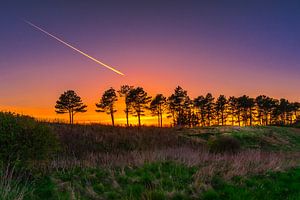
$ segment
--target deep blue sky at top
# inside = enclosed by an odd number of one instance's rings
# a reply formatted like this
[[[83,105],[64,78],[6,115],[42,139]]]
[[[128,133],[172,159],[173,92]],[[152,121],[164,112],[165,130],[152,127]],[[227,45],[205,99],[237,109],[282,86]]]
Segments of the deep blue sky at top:
[[[230,1],[172,0],[146,0],[142,1],[120,0],[111,0],[57,1],[37,1],[28,0],[26,1],[1,1],[0,23],[1,27],[0,35],[1,43],[0,51],[2,56],[10,56],[11,51],[15,51],[14,41],[19,42],[16,38],[24,36],[26,25],[19,19],[27,19],[42,26],[51,27],[51,31],[66,34],[69,40],[76,42],[79,36],[87,38],[94,33],[85,32],[85,28],[97,27],[97,33],[105,32],[105,41],[111,42],[123,36],[142,37],[161,35],[180,35],[193,43],[216,40],[220,41],[224,40],[225,45],[234,45],[237,50],[247,48],[255,53],[264,52],[265,56],[279,59],[290,62],[284,63],[285,67],[299,71],[299,67],[300,39],[300,1],[242,0]],[[27,34],[26,39],[35,38],[36,34]],[[214,48],[213,44],[208,49]]]

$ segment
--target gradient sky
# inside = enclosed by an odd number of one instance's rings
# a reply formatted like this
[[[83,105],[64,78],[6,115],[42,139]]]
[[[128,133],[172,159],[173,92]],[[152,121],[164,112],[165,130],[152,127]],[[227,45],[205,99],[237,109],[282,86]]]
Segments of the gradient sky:
[[[252,96],[264,94],[277,98],[283,97],[293,101],[300,101],[300,1],[257,1],[253,0],[237,1],[164,0],[135,1],[125,0],[89,1],[9,1],[10,3],[1,0],[0,13],[0,110],[11,110],[47,119],[65,118],[54,113],[55,102],[61,93],[69,88],[75,90],[89,106],[89,112],[77,117],[78,121],[97,121],[106,122],[109,118],[104,114],[94,113],[95,105],[105,89],[112,87],[118,89],[120,85],[125,84],[144,87],[149,94],[163,93],[168,97],[177,85],[183,86],[192,98],[210,92],[215,96],[221,94],[238,96],[244,94]],[[99,65],[33,28],[21,20],[26,19],[59,37],[92,56],[115,67],[127,76],[123,77]],[[121,119],[125,115],[119,110],[116,117]]]

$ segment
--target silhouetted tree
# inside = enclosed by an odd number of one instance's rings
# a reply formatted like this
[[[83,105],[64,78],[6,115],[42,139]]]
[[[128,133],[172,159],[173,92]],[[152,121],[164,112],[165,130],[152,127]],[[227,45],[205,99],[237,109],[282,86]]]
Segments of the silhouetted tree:
[[[158,119],[158,126],[162,127],[162,116],[164,111],[166,110],[167,106],[167,101],[166,97],[165,97],[161,94],[157,94],[152,100],[150,104],[150,109],[153,115],[157,115]]]
[[[259,95],[261,96],[256,97],[255,101],[257,106],[257,116],[260,124],[269,125],[269,118],[270,118],[273,111],[276,105],[276,100],[275,100],[272,98],[268,97],[264,95]],[[271,119],[270,120],[271,122]]]
[[[169,118],[172,118],[173,122],[173,125],[176,125],[177,124],[176,119],[176,105],[174,101],[174,94],[173,94],[169,97],[168,97],[167,101],[167,105],[170,115],[166,116]]]
[[[240,112],[239,114],[238,102],[236,97],[232,96],[230,98],[229,96],[228,103],[228,113],[231,117],[231,125],[234,126],[235,120],[235,118],[238,118],[239,121]]]
[[[281,98],[276,105],[274,112],[274,115],[273,115],[277,120],[277,122],[283,125],[286,125],[288,120],[290,110],[290,105],[289,101],[283,98]]]
[[[141,126],[141,122],[140,117],[144,115],[144,109],[148,108],[147,105],[151,100],[151,97],[146,93],[142,87],[138,87],[130,90],[127,97],[128,99],[129,107],[130,105],[133,109],[135,113],[138,118],[138,125]]]
[[[114,109],[114,105],[117,100],[118,99],[116,94],[115,89],[111,88],[107,90],[106,90],[102,96],[99,103],[96,104],[97,109],[96,112],[105,112],[111,116],[112,124],[113,127],[114,125],[114,113],[118,110]]]
[[[128,99],[128,95],[131,89],[132,91],[133,87],[133,86],[126,85],[122,85],[119,91],[118,92],[120,96],[120,97],[124,97],[125,101],[125,109],[124,111],[126,115],[126,123],[128,127],[129,125],[129,119],[130,107]]]
[[[238,108],[241,112],[242,117],[244,125],[247,126],[248,124],[248,119],[250,119],[250,125],[252,125],[253,117],[253,111],[255,104],[254,99],[249,97],[250,96],[243,95],[237,99],[238,103]]]
[[[205,98],[205,108],[204,106],[205,111],[208,124],[209,127],[211,124],[211,122],[214,116],[214,106],[215,106],[214,102],[214,98],[211,93],[208,93]]]
[[[264,120],[264,109],[265,99],[268,98],[264,95],[259,95],[261,96],[257,96],[255,100],[256,101],[257,109],[258,113],[257,111],[257,117],[260,125],[262,125]]]
[[[190,104],[190,100],[187,94],[187,91],[182,89],[179,85],[178,87],[176,87],[174,92],[168,99],[169,109],[173,116],[173,119],[174,125],[179,125],[179,126],[183,125],[187,125],[187,114]]]
[[[195,106],[193,101],[188,97],[186,98],[188,99],[186,99],[184,107],[185,111],[185,119],[186,117],[185,125],[189,125],[187,126],[191,127],[195,126],[199,124],[199,119],[196,113],[195,112]]]
[[[205,109],[206,101],[205,97],[201,95],[194,99],[194,105],[197,110],[198,117],[200,120],[200,124],[203,126],[205,126],[206,122],[206,111]]]
[[[225,120],[226,122],[226,116],[227,118],[226,112],[228,104],[227,104],[228,102],[225,96],[224,95],[220,95],[217,100],[215,104],[217,105],[215,105],[216,113],[217,117],[218,125],[220,124],[220,118],[221,120],[221,125],[224,125]]]
[[[73,124],[74,122],[74,115],[77,113],[82,113],[88,111],[86,110],[87,106],[85,105],[84,105],[80,97],[72,90],[69,90],[65,92],[59,97],[59,99],[56,103],[55,109],[56,113],[61,114],[69,113],[69,116],[70,124]]]
[[[255,111],[255,99],[253,98],[249,98],[247,104],[249,112],[250,126],[252,126],[254,119],[254,114],[253,114]]]

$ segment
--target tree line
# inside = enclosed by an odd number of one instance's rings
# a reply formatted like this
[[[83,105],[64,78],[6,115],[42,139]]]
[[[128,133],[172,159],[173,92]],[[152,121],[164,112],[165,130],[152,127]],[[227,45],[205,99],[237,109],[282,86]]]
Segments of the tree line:
[[[157,125],[163,127],[163,116],[167,116],[168,118],[172,118],[172,125],[177,126],[186,126],[190,127],[199,126],[225,125],[240,126],[251,126],[255,124],[262,125],[289,125],[294,123],[300,119],[300,102],[290,102],[286,99],[282,98],[278,100],[264,95],[260,95],[255,98],[245,95],[238,97],[231,96],[228,98],[222,94],[215,99],[210,92],[204,96],[202,95],[192,99],[188,96],[187,91],[179,86],[175,88],[174,92],[171,96],[166,97],[162,94],[158,94],[153,98],[147,94],[142,87],[135,87],[123,84],[117,92],[114,88],[110,88],[104,92],[98,103],[96,103],[96,112],[104,112],[111,116],[112,125],[115,126],[114,114],[117,110],[115,105],[119,97],[123,97],[125,101],[125,107],[124,111],[126,118],[126,125],[129,126],[129,115],[136,116],[138,120],[138,126],[141,126],[141,116],[144,116],[146,110],[151,111],[151,115],[157,117]],[[74,115],[78,113],[82,113],[87,111],[87,105],[84,104],[79,96],[73,90],[68,90],[61,95],[56,103],[55,109],[56,113],[61,114],[68,113],[70,124],[74,124]]]

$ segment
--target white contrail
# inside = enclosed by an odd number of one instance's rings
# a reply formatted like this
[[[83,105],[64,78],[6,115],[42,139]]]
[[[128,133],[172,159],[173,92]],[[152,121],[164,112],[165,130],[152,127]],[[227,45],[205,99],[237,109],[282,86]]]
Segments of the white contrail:
[[[55,39],[65,45],[69,47],[74,50],[90,59],[103,66],[117,73],[117,74],[124,75],[123,73],[98,60],[87,54],[78,49],[71,45],[59,38],[51,34],[45,30],[41,28],[26,20],[22,20],[25,22],[30,25],[46,34],[51,37]]]

